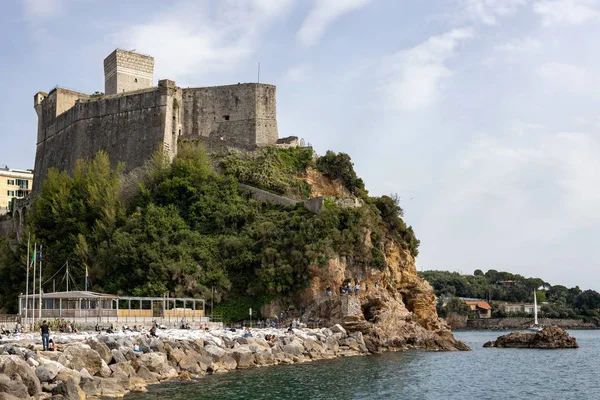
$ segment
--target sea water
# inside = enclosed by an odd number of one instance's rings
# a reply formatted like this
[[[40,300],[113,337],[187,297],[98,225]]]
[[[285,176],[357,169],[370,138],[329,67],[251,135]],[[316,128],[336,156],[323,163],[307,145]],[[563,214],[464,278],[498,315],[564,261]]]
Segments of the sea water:
[[[484,343],[508,332],[490,331],[464,331],[455,333],[455,338],[465,341],[473,350],[469,352],[429,352],[418,350],[353,357],[291,365],[284,365],[231,372],[224,374],[205,376],[195,381],[151,386],[148,393],[126,396],[132,400],[168,399],[173,400],[233,399],[278,399],[295,400],[328,399],[574,399],[600,399],[600,331],[570,331],[580,345],[579,349],[546,350],[536,349],[506,349],[482,348]]]

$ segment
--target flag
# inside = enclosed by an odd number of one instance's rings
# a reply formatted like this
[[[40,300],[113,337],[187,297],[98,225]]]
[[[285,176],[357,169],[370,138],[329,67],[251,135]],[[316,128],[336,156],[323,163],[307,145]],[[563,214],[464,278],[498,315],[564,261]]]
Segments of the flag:
[[[32,264],[33,265],[35,261],[36,256],[36,252],[34,249],[34,252],[32,256],[31,261],[29,265],[29,267],[30,269]]]
[[[89,278],[88,273],[88,268],[86,264],[85,284],[85,291],[89,290],[88,289],[88,282]]]
[[[40,250],[38,254],[38,260],[41,260],[42,258],[42,249],[40,246]]]

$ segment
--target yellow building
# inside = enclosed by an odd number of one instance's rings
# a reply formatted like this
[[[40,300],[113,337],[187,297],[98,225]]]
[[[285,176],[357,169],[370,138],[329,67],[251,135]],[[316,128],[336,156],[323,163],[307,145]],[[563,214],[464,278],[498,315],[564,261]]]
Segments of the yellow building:
[[[0,215],[5,215],[11,210],[11,202],[16,198],[22,198],[30,194],[31,192],[33,180],[33,173],[30,171],[5,168],[0,168]]]

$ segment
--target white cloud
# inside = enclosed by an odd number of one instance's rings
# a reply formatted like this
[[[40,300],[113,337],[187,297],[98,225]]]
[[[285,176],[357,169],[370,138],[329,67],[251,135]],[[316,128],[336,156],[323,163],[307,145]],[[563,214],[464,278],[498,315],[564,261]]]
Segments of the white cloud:
[[[565,63],[553,62],[549,62],[540,66],[537,71],[539,76],[544,80],[546,85],[563,91],[575,94],[581,94],[596,93],[599,88],[600,82],[597,76],[590,73],[586,68],[579,66]]]
[[[534,11],[542,16],[543,24],[546,25],[551,25],[557,23],[561,23],[580,24],[592,20],[600,20],[600,13],[585,3],[592,4],[592,2],[584,0],[577,1],[573,0],[552,0],[550,1],[539,1],[534,4]]]
[[[235,64],[254,52],[261,36],[277,18],[281,17],[290,7],[294,0],[222,0],[211,7],[209,3],[200,3],[189,1],[182,1],[171,6],[167,13],[160,13],[148,22],[128,27],[114,36],[114,44],[119,47],[132,48],[151,54],[156,58],[157,76],[178,79],[194,74],[226,68],[233,68]]]
[[[450,231],[460,226],[478,232],[475,236],[490,237],[514,247],[529,243],[543,244],[557,241],[573,232],[600,223],[600,217],[600,188],[597,184],[597,178],[600,174],[600,159],[596,156],[600,150],[600,143],[589,133],[567,133],[541,134],[533,133],[524,137],[511,137],[478,136],[446,167],[447,173],[444,179],[446,186],[440,190],[441,195],[430,208],[423,228],[436,229],[440,221],[445,221],[444,228]],[[534,131],[539,132],[539,125],[535,125]],[[513,235],[518,231],[518,238]]]
[[[384,60],[384,72],[382,87],[387,105],[392,108],[403,110],[413,110],[429,106],[436,101],[441,80],[452,75],[450,68],[446,65],[447,61],[455,55],[455,51],[461,42],[474,37],[471,29],[456,29],[441,35],[433,36],[426,41],[412,48],[398,52]]]
[[[516,39],[505,43],[496,47],[496,50],[499,51],[511,53],[526,53],[537,50],[542,47],[542,42],[536,39],[528,37],[521,39]]]
[[[39,22],[60,15],[64,9],[64,0],[24,0],[23,5],[25,18],[30,22]]]
[[[456,26],[462,26],[466,24],[487,25],[496,25],[499,21],[499,19],[515,13],[521,7],[527,4],[527,0],[454,0],[451,2],[453,7],[451,12],[444,12],[432,15],[432,19],[451,23]]]
[[[463,0],[463,12],[465,17],[472,22],[478,22],[487,25],[495,25],[499,17],[503,17],[510,14],[514,13],[519,7],[523,6],[526,2],[525,0]]]
[[[315,0],[315,5],[303,23],[297,34],[298,41],[302,46],[309,47],[314,45],[319,41],[326,31],[329,26],[338,18],[345,14],[359,9],[365,6],[373,0]]]
[[[312,70],[312,66],[309,64],[302,64],[289,68],[284,74],[284,79],[294,82],[298,82],[305,81],[310,74]]]

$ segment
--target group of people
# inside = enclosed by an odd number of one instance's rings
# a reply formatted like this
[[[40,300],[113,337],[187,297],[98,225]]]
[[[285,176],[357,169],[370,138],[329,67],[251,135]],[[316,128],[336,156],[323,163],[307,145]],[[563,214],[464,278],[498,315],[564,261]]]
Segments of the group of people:
[[[353,286],[349,280],[347,284],[341,284],[339,288],[339,295],[342,296],[358,296],[361,288],[360,284],[357,280]],[[329,297],[333,296],[333,291],[330,284],[328,285],[325,291],[326,296]],[[379,287],[379,281],[375,281],[375,288],[378,289]],[[369,288],[368,283],[365,283],[365,291],[368,291]]]
[[[359,295],[360,287],[360,283],[358,282],[353,286],[350,281],[349,283],[348,281],[347,285],[341,284],[339,290],[340,296],[346,295],[350,296],[354,295],[357,296]]]

